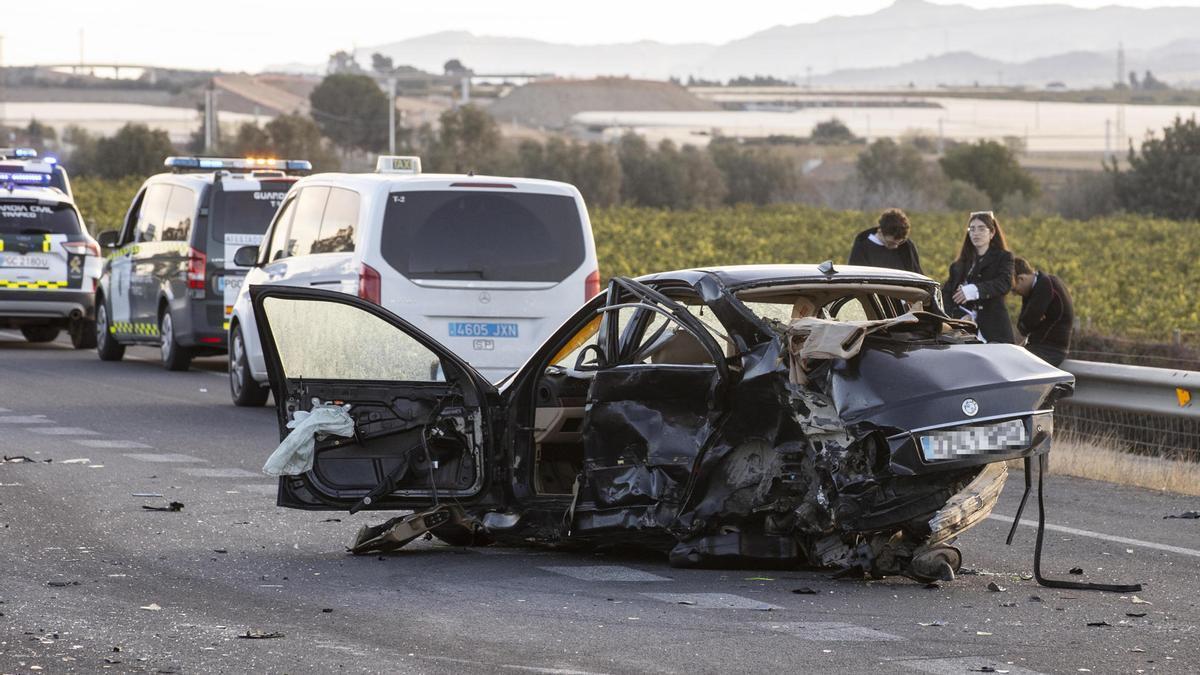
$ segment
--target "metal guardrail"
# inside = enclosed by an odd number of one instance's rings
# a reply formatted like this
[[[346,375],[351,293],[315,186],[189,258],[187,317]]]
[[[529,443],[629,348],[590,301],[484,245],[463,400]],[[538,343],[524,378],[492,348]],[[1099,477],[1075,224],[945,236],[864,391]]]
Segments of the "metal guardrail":
[[[1060,367],[1076,376],[1076,387],[1074,395],[1065,401],[1075,405],[1136,413],[1186,418],[1200,421],[1200,372],[1075,360],[1065,360]]]

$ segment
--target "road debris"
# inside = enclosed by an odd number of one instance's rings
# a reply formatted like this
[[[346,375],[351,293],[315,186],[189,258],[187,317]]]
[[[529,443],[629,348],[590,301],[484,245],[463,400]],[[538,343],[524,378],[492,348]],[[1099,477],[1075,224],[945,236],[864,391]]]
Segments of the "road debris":
[[[1147,612],[1126,612],[1125,615],[1126,617],[1137,618],[1141,618],[1147,616]]]
[[[3,455],[3,463],[37,463],[38,461],[23,455],[17,455],[13,456]],[[51,463],[53,459],[46,459],[44,460],[39,460],[43,463]]]
[[[807,587],[800,587],[802,588],[792,589],[792,594],[811,595],[815,595],[818,593],[814,589]]]
[[[90,464],[90,458],[74,458],[72,459],[64,460],[60,463],[65,464]]]
[[[150,605],[144,606],[139,607],[139,609],[149,611],[161,611],[162,607],[155,603],[151,603]]]
[[[184,507],[184,503],[176,501],[171,501],[168,505],[164,506],[142,505],[143,509],[152,511],[171,512],[176,512],[181,511]]]
[[[994,582],[989,582],[987,586],[987,590],[991,592],[1006,592],[1008,588],[1000,586]]]
[[[1164,516],[1164,519],[1200,519],[1200,511],[1187,511],[1177,515],[1172,514]]]
[[[1150,605],[1154,603],[1142,599],[1135,595],[1131,597],[1131,604],[1141,604]]]
[[[76,586],[81,585],[81,582],[77,581],[49,581],[46,586],[53,587],[63,587]]]
[[[918,625],[924,627],[942,627],[946,625],[945,621],[939,620],[935,620],[930,622],[918,622]]]
[[[248,639],[268,639],[283,638],[285,634],[275,631],[264,631],[249,629],[244,633],[237,634],[237,638]]]
[[[1113,625],[1106,621],[1100,620],[1102,621],[1088,622],[1086,625],[1089,627],[1110,627]]]
[[[135,497],[146,498],[162,498],[165,496],[160,493],[131,493],[131,496]]]
[[[1083,575],[1084,573],[1083,569],[1078,567],[1074,567],[1067,572],[1072,575]]]

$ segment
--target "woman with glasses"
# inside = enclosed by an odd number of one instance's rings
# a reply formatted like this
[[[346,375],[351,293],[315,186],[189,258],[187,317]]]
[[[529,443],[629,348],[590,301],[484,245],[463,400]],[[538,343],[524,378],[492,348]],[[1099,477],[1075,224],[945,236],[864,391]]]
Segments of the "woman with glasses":
[[[991,210],[970,213],[966,233],[958,257],[950,266],[949,278],[943,288],[943,296],[947,313],[954,318],[966,318],[976,323],[985,342],[1014,343],[1014,335],[1004,300],[1012,286],[1014,260],[999,224]]]

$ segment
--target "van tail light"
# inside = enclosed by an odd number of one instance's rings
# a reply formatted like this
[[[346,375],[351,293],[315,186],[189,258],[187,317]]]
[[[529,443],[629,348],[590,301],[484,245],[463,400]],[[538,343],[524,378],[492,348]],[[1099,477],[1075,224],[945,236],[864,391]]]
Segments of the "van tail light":
[[[379,272],[363,262],[360,267],[358,282],[358,297],[367,300],[376,304],[380,304],[381,300],[381,278]]]
[[[206,254],[194,248],[189,248],[189,252],[187,272],[187,288],[194,290],[205,291]]]
[[[589,300],[600,292],[600,274],[597,269],[589,274],[585,281],[585,301]]]
[[[100,257],[100,250],[97,244],[93,242],[83,241],[68,241],[61,244],[64,249],[70,254],[77,255],[90,255]]]

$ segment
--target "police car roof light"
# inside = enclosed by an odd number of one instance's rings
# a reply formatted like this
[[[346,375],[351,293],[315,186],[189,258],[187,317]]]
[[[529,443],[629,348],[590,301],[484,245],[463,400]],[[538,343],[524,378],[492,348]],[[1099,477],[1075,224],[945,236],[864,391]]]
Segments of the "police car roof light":
[[[421,162],[420,157],[414,156],[402,156],[382,155],[378,157],[376,168],[376,173],[399,174],[408,174],[415,175],[421,173]]]
[[[301,160],[250,157],[244,158],[188,157],[170,156],[164,162],[164,166],[177,170],[234,170],[271,169],[295,171],[312,171],[311,161]]]
[[[18,159],[36,158],[38,154],[37,149],[27,148],[0,148],[0,158],[11,158]]]
[[[17,184],[25,185],[46,186],[50,185],[51,177],[48,173],[23,172],[10,172],[0,173],[0,184],[12,185]]]

